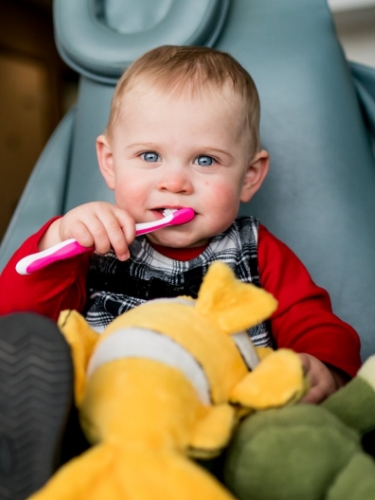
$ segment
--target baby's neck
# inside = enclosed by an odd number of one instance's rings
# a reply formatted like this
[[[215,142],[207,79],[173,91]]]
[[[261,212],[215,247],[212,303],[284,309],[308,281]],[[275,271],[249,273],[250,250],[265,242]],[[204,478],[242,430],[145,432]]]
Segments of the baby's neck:
[[[199,256],[207,247],[209,243],[200,246],[188,248],[176,248],[159,245],[153,243],[149,241],[150,245],[159,253],[165,256],[174,260],[185,261],[191,260]]]

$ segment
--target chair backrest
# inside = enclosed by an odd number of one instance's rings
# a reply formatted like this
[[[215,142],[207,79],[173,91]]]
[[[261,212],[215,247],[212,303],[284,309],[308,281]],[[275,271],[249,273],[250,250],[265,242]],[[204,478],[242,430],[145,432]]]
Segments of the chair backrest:
[[[264,145],[271,153],[271,169],[265,184],[249,205],[241,208],[241,212],[255,214],[277,236],[286,242],[306,264],[316,282],[330,291],[335,312],[355,327],[361,336],[363,359],[375,351],[375,190],[375,162],[370,138],[371,120],[364,118],[350,69],[337,39],[326,0],[191,0],[184,2],[177,0],[54,0],[54,16],[57,45],[63,58],[81,74],[78,102],[68,125],[63,125],[65,141],[71,133],[68,157],[57,175],[56,198],[43,212],[45,218],[59,211],[63,212],[80,203],[95,199],[113,200],[98,171],[94,147],[95,139],[105,126],[115,83],[125,67],[146,50],[161,44],[206,44],[231,53],[252,75],[259,89],[262,105],[261,132]],[[29,192],[22,201],[8,233],[3,253],[7,258],[16,243],[15,234],[22,239],[35,228],[39,215],[27,224],[31,217],[30,198],[33,189],[29,186]],[[36,170],[48,172],[48,167],[43,160]],[[38,176],[36,172],[30,182],[37,190]],[[370,96],[367,108],[375,103]],[[375,88],[373,75],[370,85]],[[24,214],[29,207],[28,219]]]

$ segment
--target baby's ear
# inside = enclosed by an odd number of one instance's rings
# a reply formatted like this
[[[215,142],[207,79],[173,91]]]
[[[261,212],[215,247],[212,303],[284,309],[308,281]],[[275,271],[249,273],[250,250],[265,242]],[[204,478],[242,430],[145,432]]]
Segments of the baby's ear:
[[[85,389],[87,365],[95,347],[100,337],[100,335],[91,328],[83,317],[77,311],[71,310],[66,310],[61,312],[58,321],[58,325],[67,342],[71,348],[74,368],[74,389],[76,406],[79,406]]]
[[[100,170],[106,182],[108,187],[113,190],[115,186],[115,182],[113,160],[113,155],[112,150],[109,139],[105,134],[100,134],[96,140],[96,147],[97,157],[99,165]]]
[[[269,161],[270,161],[268,152],[264,150],[260,150],[254,157],[249,164],[244,178],[240,199],[242,202],[247,203],[259,189],[268,173],[269,167]]]

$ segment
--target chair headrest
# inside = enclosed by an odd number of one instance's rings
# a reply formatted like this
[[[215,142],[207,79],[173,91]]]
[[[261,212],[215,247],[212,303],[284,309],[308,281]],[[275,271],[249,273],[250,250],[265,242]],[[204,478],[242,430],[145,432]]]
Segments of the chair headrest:
[[[213,46],[224,24],[231,0],[191,0],[187,2],[178,0],[108,0],[54,0],[54,22],[56,43],[60,54],[67,64],[79,73],[95,80],[112,84],[116,83],[126,67],[145,52],[161,45],[202,45]]]

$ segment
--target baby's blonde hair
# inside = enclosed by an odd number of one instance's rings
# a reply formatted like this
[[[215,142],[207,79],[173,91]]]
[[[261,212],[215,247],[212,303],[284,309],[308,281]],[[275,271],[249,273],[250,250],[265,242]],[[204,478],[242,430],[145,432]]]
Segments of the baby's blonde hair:
[[[253,79],[245,69],[229,54],[207,47],[183,46],[161,46],[146,53],[131,64],[126,70],[117,84],[112,101],[109,119],[106,131],[110,133],[119,118],[123,96],[129,91],[133,89],[140,83],[152,83],[170,92],[187,90],[194,94],[206,89],[221,90],[228,85],[233,94],[243,100],[245,123],[250,133],[251,141],[251,157],[260,149],[259,125],[260,117],[260,105],[258,93]]]

